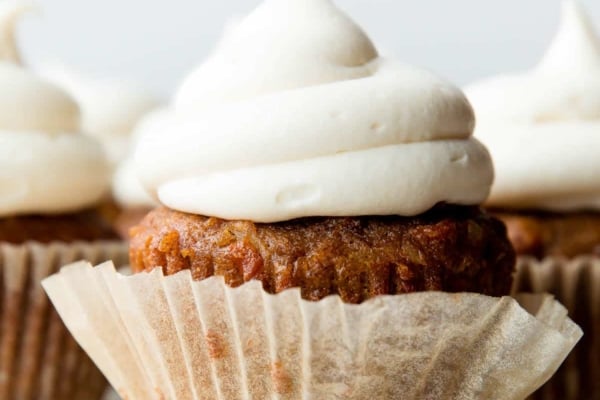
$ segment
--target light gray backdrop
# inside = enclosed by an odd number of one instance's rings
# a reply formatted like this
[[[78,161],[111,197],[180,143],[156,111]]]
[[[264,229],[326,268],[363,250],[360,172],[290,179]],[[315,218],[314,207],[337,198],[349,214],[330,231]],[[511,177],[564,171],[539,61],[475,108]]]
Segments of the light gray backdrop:
[[[219,36],[223,25],[230,15],[243,15],[260,2],[253,0],[36,0],[42,12],[25,18],[19,29],[19,37],[24,58],[32,65],[58,60],[92,74],[135,79],[160,94],[168,95],[185,74],[206,56]],[[493,73],[521,70],[536,63],[554,33],[558,22],[560,0],[337,0],[337,4],[344,9],[362,25],[380,47],[404,61],[427,67],[460,84]],[[594,21],[600,26],[600,0],[582,0]]]

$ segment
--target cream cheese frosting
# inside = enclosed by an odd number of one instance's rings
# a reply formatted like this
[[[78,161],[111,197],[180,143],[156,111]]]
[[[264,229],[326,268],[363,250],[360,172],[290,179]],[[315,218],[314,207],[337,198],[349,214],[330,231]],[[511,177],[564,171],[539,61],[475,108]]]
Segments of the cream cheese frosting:
[[[577,1],[565,0],[563,4],[562,19],[557,35],[540,63],[532,70],[522,74],[494,77],[469,86],[465,90],[475,109],[478,123],[475,135],[489,147],[495,165],[496,177],[488,203],[492,206],[511,208],[530,208],[563,211],[582,209],[600,209],[600,42],[589,20]]]
[[[181,211],[230,219],[247,219],[259,222],[274,222],[309,216],[414,215],[424,212],[439,202],[478,204],[487,198],[493,177],[491,161],[485,148],[472,137],[474,118],[472,108],[460,90],[429,72],[382,58],[364,32],[328,0],[267,0],[229,31],[212,56],[186,79],[177,94],[175,106],[176,115],[167,135],[153,135],[140,142],[136,157],[138,172],[143,182],[166,206]]]
[[[93,205],[101,198],[107,189],[108,169],[104,153],[99,143],[90,138],[78,134],[80,120],[78,107],[74,100],[58,88],[36,77],[21,66],[14,39],[14,28],[16,19],[27,7],[17,1],[0,4],[0,216],[16,215],[33,213],[37,214],[58,213],[74,211]]]
[[[101,141],[113,165],[124,159],[129,151],[131,142],[131,135],[136,125],[144,115],[159,106],[160,102],[153,94],[136,84],[125,80],[104,78],[98,79],[92,78],[63,65],[57,64],[45,66],[40,73],[49,80],[67,91],[80,105],[82,117],[81,124],[83,133],[90,135]]]
[[[112,191],[115,201],[121,206],[125,208],[133,208],[152,207],[157,205],[157,203],[146,190],[141,183],[137,175],[134,161],[133,152],[130,152],[126,158],[119,165],[114,174],[112,182]],[[161,134],[168,132],[168,128],[172,115],[172,111],[167,107],[157,109],[149,113],[140,120],[133,131],[132,136],[132,140],[135,144],[148,135]]]

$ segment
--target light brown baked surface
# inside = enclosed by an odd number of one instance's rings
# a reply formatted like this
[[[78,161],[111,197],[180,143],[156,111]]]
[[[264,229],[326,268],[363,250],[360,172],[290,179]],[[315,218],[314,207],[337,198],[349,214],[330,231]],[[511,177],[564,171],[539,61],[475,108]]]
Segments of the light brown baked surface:
[[[414,218],[372,216],[351,218],[309,218],[271,224],[258,224],[247,221],[230,221],[178,212],[162,207],[151,212],[131,231],[130,258],[132,269],[138,272],[161,266],[167,275],[186,269],[190,269],[194,279],[199,280],[215,275],[224,276],[227,283],[235,287],[251,279],[261,280],[266,291],[274,293],[293,287],[300,287],[304,299],[317,300],[331,294],[339,294],[345,302],[357,303],[377,295],[405,293],[428,290],[455,292],[466,291],[498,296],[508,294],[511,285],[515,254],[507,238],[504,224],[473,207],[440,206],[429,212]]]

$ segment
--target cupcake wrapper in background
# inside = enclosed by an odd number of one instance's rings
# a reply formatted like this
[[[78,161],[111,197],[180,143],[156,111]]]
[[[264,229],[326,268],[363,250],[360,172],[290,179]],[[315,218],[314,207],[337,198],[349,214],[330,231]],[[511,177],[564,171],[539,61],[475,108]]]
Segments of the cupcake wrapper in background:
[[[218,277],[193,282],[188,270],[165,278],[160,270],[128,276],[119,275],[110,262],[97,267],[82,262],[66,267],[43,282],[44,288],[71,332],[124,399],[337,399],[522,399],[544,383],[556,370],[580,337],[581,331],[567,316],[566,310],[549,296],[528,296],[524,299],[535,309],[534,316],[526,311],[512,298],[495,298],[474,294],[454,294],[427,292],[395,296],[381,296],[359,305],[345,304],[335,295],[316,302],[303,301],[297,288],[274,295],[267,294],[256,281],[231,289]]]
[[[113,260],[118,265],[125,263],[127,258],[127,250],[124,244],[113,242],[81,243],[65,244],[60,243],[44,244],[31,242],[20,245],[0,243],[1,296],[0,345],[0,399],[79,399],[86,400],[97,399],[104,390],[105,380],[91,361],[72,338],[49,301],[41,285],[42,279],[56,272],[62,265],[83,259],[99,262]]]
[[[563,259],[551,258],[541,261],[529,258],[522,258],[518,260],[517,273],[512,292],[550,293],[568,309],[570,317],[582,328],[584,335],[581,340],[553,378],[531,397],[535,399],[554,400],[576,399],[587,400],[600,400],[600,259],[589,256],[568,261]]]

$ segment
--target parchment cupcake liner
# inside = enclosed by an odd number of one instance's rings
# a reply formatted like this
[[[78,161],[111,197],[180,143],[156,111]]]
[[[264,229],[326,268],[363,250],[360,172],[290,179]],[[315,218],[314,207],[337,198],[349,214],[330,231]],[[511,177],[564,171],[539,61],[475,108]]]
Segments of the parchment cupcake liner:
[[[550,400],[567,399],[600,400],[600,258],[590,256],[570,260],[551,258],[540,261],[529,258],[522,258],[518,260],[517,273],[514,284],[513,292],[550,293],[568,309],[570,317],[582,328],[584,335],[571,354],[552,379],[541,388],[532,398]]]
[[[61,266],[81,259],[92,260],[97,263],[112,259],[118,266],[127,262],[127,250],[124,244],[113,242],[103,242],[64,244],[60,243],[44,244],[31,242],[20,245],[0,243],[0,294],[0,399],[78,399],[87,400],[99,398],[106,385],[105,379],[73,339],[50,303],[40,283],[42,279],[56,272]]]
[[[549,296],[527,296],[523,298],[534,314],[527,313],[512,297],[495,298],[474,294],[452,294],[433,292],[378,297],[359,305],[345,304],[335,295],[316,302],[301,300],[299,290],[293,289],[274,295],[267,294],[258,282],[251,282],[237,288],[229,288],[218,276],[196,283],[187,270],[164,278],[161,270],[129,276],[118,274],[110,262],[94,268],[88,263],[81,262],[69,266],[43,281],[43,285],[68,328],[124,399],[130,399],[494,399],[522,399],[544,383],[556,370],[580,337],[581,331],[567,316],[566,310]]]

